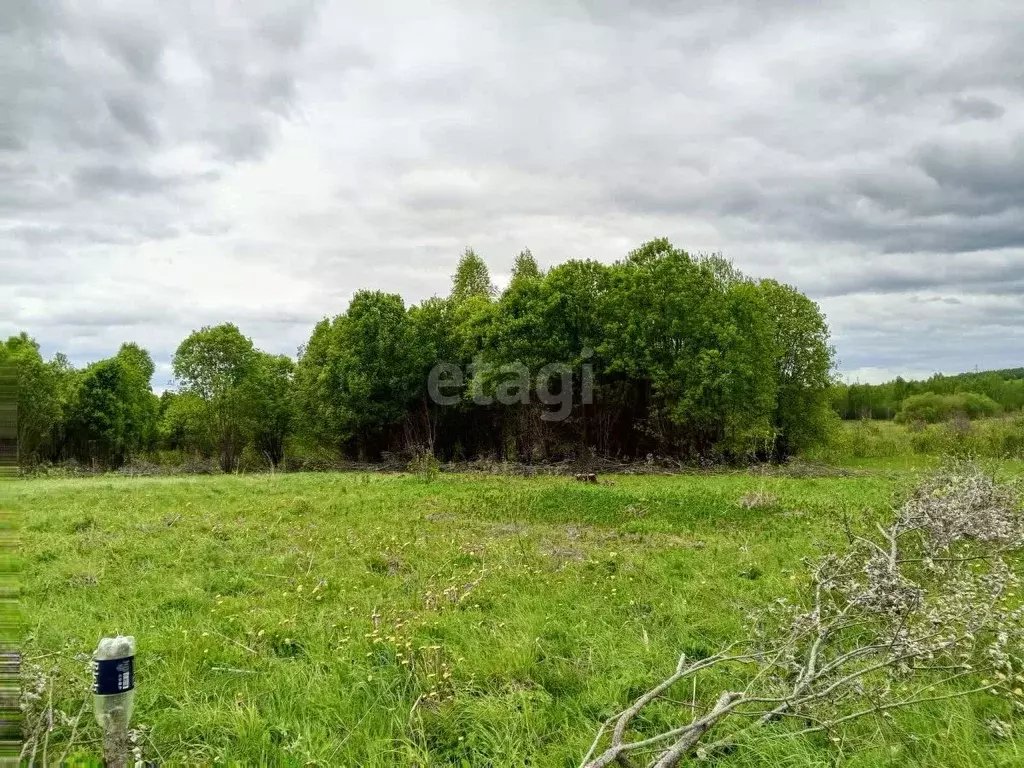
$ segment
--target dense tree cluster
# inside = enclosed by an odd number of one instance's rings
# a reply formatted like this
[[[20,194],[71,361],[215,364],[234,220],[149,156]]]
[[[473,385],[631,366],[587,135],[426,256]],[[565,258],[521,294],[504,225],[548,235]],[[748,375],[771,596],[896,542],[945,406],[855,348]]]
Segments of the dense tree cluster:
[[[444,459],[490,457],[528,461],[593,454],[636,458],[650,453],[689,459],[745,460],[789,455],[822,438],[828,422],[833,353],[826,324],[817,306],[796,290],[775,281],[748,279],[720,256],[695,257],[655,239],[610,266],[593,261],[569,261],[543,272],[528,250],[518,256],[508,287],[499,295],[481,258],[469,249],[461,258],[450,293],[407,308],[400,296],[376,291],[358,291],[344,313],[318,323],[295,361],[259,351],[233,324],[203,328],[182,341],[173,359],[177,389],[157,397],[149,389],[154,366],[147,352],[126,343],[114,357],[75,371],[60,354],[47,363],[24,333],[0,347],[0,356],[20,361],[23,453],[37,460],[79,459],[114,467],[129,458],[162,452],[215,458],[227,470],[244,460],[278,465],[285,456],[324,450],[371,461],[386,451],[429,453]]]
[[[843,419],[893,419],[899,416],[909,398],[928,394],[939,396],[967,395],[971,394],[982,395],[994,402],[1002,411],[1016,411],[1024,409],[1024,368],[967,373],[951,376],[936,374],[924,381],[904,380],[901,376],[888,383],[875,385],[861,384],[838,384],[832,389],[831,398],[833,408]],[[925,402],[933,403],[938,402],[928,398]],[[956,404],[951,400],[947,400],[947,404]],[[903,418],[912,420],[911,415]]]

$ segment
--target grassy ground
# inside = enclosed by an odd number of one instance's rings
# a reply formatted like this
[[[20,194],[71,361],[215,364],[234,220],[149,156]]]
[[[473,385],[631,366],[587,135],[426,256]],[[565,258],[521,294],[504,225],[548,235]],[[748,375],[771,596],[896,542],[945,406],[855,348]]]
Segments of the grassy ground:
[[[578,763],[601,721],[672,669],[680,651],[708,652],[741,635],[746,612],[781,595],[796,597],[807,583],[800,560],[841,544],[844,516],[862,525],[877,515],[912,479],[903,471],[803,480],[745,475],[613,478],[611,484],[585,485],[567,479],[349,474],[14,481],[0,485],[0,507],[20,516],[25,656],[45,673],[55,709],[73,718],[90,699],[87,657],[102,634],[134,634],[138,640],[136,722],[152,728],[143,744],[145,757],[172,763],[220,762],[343,765],[571,766]],[[724,766],[1022,765],[1024,758],[1012,740],[995,740],[983,724],[1002,704],[985,698],[937,704],[859,727],[850,742],[762,740],[717,762]],[[95,759],[100,734],[87,708],[69,753]],[[67,748],[73,727],[59,716],[47,746],[51,761]],[[739,500],[757,490],[775,495],[776,503],[746,510]],[[714,681],[700,680],[697,697],[717,697]]]

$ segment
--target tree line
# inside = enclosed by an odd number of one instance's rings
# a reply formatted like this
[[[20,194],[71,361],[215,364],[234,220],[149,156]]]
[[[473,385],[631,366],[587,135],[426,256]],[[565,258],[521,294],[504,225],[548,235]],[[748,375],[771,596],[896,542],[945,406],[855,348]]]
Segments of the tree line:
[[[925,380],[906,380],[901,377],[879,385],[836,383],[830,396],[833,408],[840,417],[847,420],[868,418],[879,419],[913,418],[913,414],[899,416],[909,401],[914,412],[924,408],[941,410],[940,402],[944,402],[947,410],[967,409],[969,415],[990,415],[997,411],[1018,411],[1024,408],[1024,368],[964,373],[950,376],[937,373]],[[972,396],[982,396],[987,402]]]
[[[112,357],[76,370],[60,353],[44,362],[35,343],[24,332],[0,345],[0,362],[13,362],[19,370],[19,438],[23,463],[75,460],[114,468],[133,458],[207,457],[228,471],[242,466],[273,465],[325,451],[336,456],[373,462],[386,453],[427,454],[447,461],[487,457],[528,462],[591,455],[632,458],[653,454],[692,460],[740,461],[786,457],[826,437],[834,351],[820,308],[797,290],[773,280],[748,278],[721,256],[693,256],[662,239],[650,241],[612,265],[575,259],[542,271],[528,250],[517,256],[508,288],[497,293],[484,261],[470,249],[461,256],[449,295],[407,306],[397,293],[357,291],[345,312],[319,322],[295,359],[261,351],[231,323],[193,331],[179,346],[172,360],[176,387],[157,397],[149,387],[155,367],[148,352],[128,342]],[[447,376],[438,384],[438,363],[446,364]]]

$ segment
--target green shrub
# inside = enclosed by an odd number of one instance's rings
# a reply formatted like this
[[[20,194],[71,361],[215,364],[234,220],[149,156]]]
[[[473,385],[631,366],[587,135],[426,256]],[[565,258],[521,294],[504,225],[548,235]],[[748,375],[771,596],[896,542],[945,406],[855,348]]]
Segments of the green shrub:
[[[923,420],[915,419],[902,424],[881,420],[865,420],[858,422],[844,422],[839,429],[831,430],[826,443],[803,454],[809,460],[837,463],[852,459],[872,459],[901,457],[954,455],[1001,459],[1024,459],[1024,415],[995,417],[972,421],[962,412],[938,424],[926,424]]]
[[[1000,406],[994,400],[984,395],[968,392],[946,395],[932,393],[925,393],[907,398],[896,418],[897,423],[910,424],[917,422],[934,424],[946,421],[959,415],[971,420],[994,416],[1000,412]]]
[[[433,453],[426,451],[418,451],[407,465],[407,471],[418,474],[425,480],[430,481],[436,479],[440,470],[440,462]]]
[[[948,414],[946,410],[945,397],[934,393],[925,393],[907,398],[900,411],[896,416],[896,422],[902,424],[919,422],[931,424],[937,423],[945,418]]]

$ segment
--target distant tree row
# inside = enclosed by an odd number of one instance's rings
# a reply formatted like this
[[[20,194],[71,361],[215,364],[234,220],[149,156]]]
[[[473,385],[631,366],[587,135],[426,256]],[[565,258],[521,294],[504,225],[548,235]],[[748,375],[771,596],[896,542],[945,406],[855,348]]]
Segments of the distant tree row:
[[[829,397],[834,409],[843,419],[894,419],[898,417],[908,399],[925,394],[941,396],[975,394],[984,396],[994,402],[1000,411],[1016,411],[1024,409],[1024,368],[966,373],[950,376],[936,374],[926,380],[904,380],[901,376],[890,382],[876,385],[862,384],[835,384]]]
[[[116,355],[76,370],[61,353],[44,362],[37,344],[24,333],[0,343],[0,363],[12,363],[17,373],[17,419],[19,452],[23,464],[72,459],[109,468],[119,466],[133,458],[149,457],[161,450],[216,459],[224,469],[236,468],[240,451],[247,446],[268,464],[277,465],[283,456],[285,440],[292,434],[292,374],[295,366],[289,358],[260,352],[234,325],[227,324],[194,332],[180,345],[173,362],[180,389],[156,396],[150,387],[155,368],[149,353],[133,343],[124,343]]]
[[[542,272],[528,250],[517,257],[509,286],[498,295],[483,261],[469,249],[461,258],[450,293],[407,308],[400,296],[376,291],[357,291],[345,313],[318,323],[296,360],[261,352],[231,323],[197,330],[181,343],[172,361],[177,388],[158,397],[149,389],[154,365],[146,351],[126,343],[115,356],[76,371],[61,354],[45,363],[34,343],[24,333],[0,346],[0,356],[20,363],[22,455],[36,461],[75,459],[110,466],[159,452],[215,458],[225,470],[235,469],[243,458],[277,466],[286,456],[325,449],[355,459],[376,460],[385,452],[423,452],[448,460],[488,457],[529,461],[592,454],[633,458],[651,453],[689,459],[743,460],[787,456],[822,439],[827,431],[833,354],[827,326],[817,306],[798,291],[773,280],[748,279],[720,256],[695,257],[655,239],[610,266],[593,261],[569,261]]]

